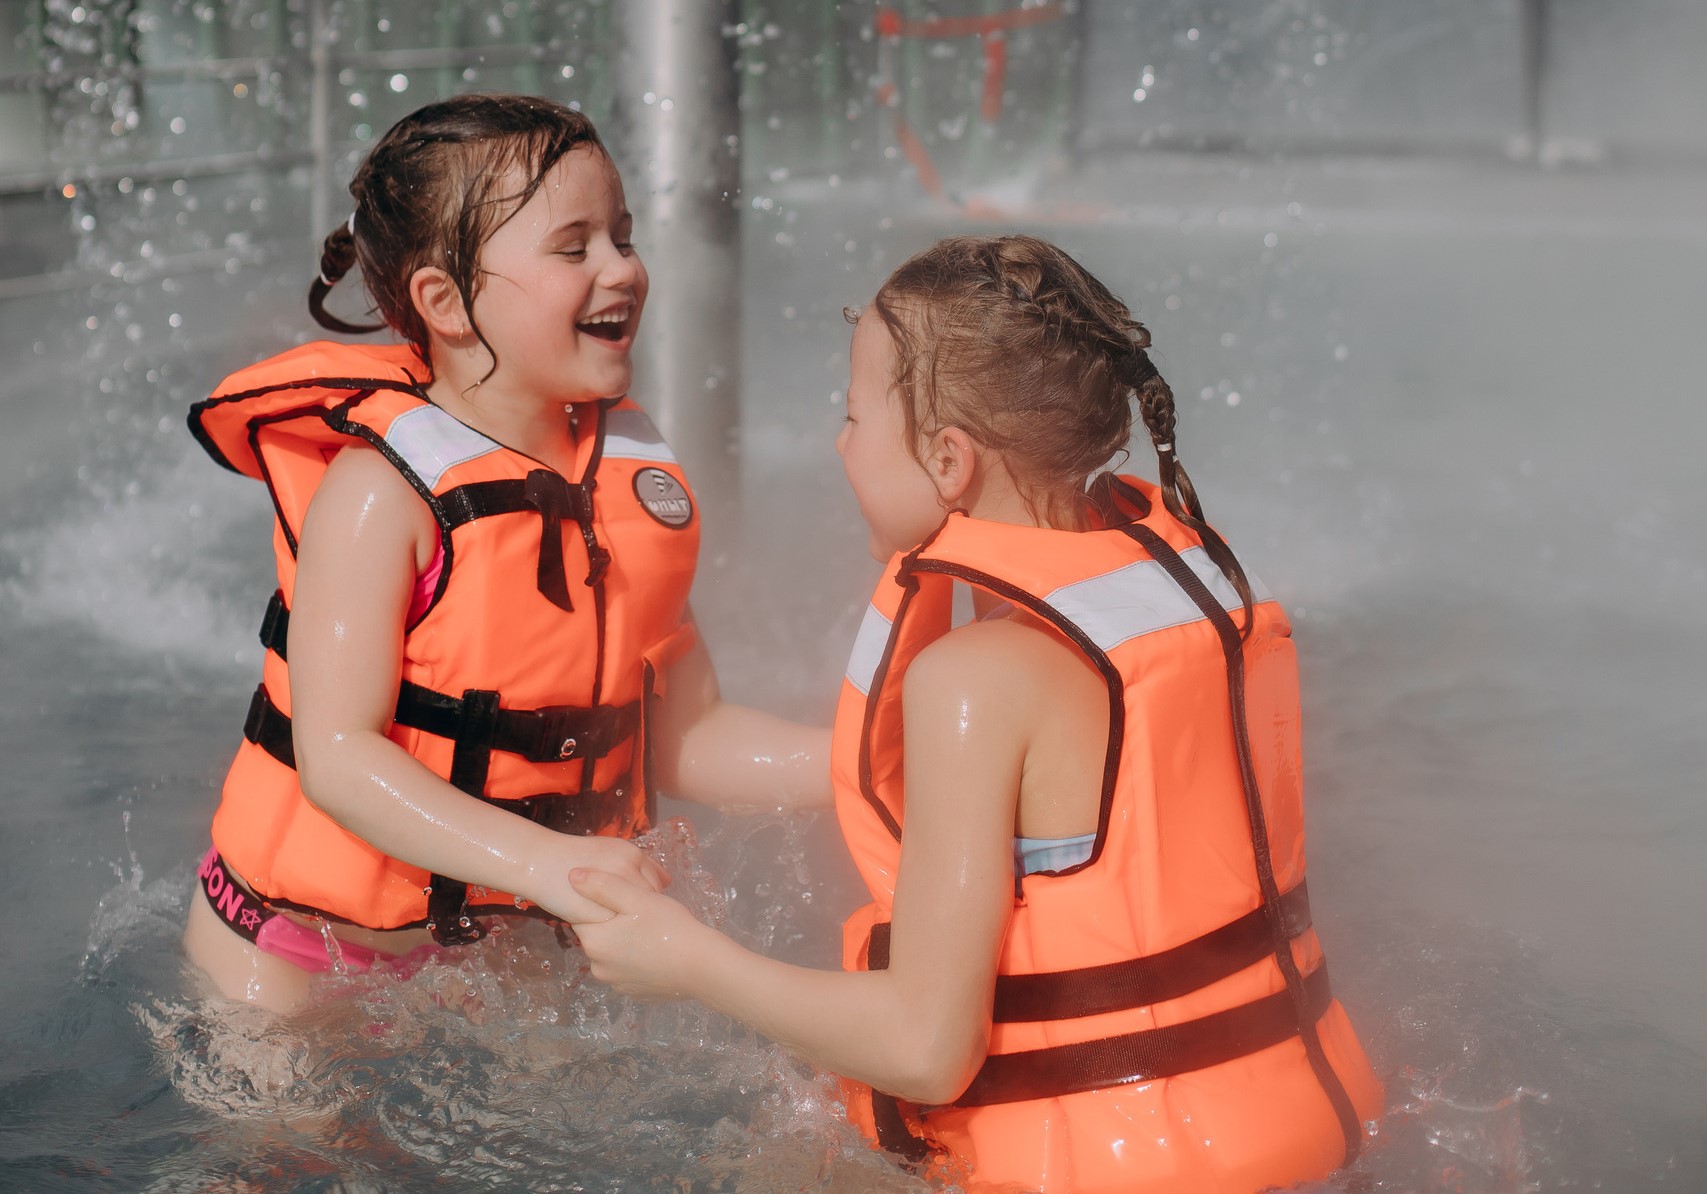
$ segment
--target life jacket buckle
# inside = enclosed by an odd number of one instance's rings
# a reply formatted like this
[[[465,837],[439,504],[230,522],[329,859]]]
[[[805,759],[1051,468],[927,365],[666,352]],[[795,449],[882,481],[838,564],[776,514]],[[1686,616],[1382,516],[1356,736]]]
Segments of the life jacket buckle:
[[[275,590],[268,602],[259,632],[259,639],[263,646],[281,656],[285,656],[287,630],[289,617],[289,611],[283,597],[282,590]]]
[[[578,742],[576,738],[571,736],[563,739],[558,751],[559,760],[567,761],[576,757]]]
[[[258,685],[253,695],[245,719],[243,734],[248,741],[259,743],[262,739],[261,731],[265,725],[269,702],[264,684]]]

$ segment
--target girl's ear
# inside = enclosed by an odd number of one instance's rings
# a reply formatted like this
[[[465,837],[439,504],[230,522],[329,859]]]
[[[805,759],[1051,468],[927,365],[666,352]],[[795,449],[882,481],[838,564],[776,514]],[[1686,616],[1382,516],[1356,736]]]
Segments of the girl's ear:
[[[454,281],[446,271],[437,267],[427,266],[416,270],[409,280],[408,290],[412,304],[429,331],[440,339],[453,342],[468,336],[472,331],[469,315]]]
[[[928,441],[922,463],[927,474],[937,491],[939,502],[946,510],[963,507],[963,500],[972,488],[978,469],[978,447],[965,431],[954,426],[939,429]]]

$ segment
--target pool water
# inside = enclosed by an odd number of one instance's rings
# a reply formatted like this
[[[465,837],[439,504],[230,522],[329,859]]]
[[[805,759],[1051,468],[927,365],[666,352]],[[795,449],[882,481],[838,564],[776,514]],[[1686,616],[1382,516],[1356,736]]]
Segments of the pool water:
[[[1340,994],[1388,1087],[1388,1114],[1373,1148],[1322,1189],[1415,1191],[1692,1190],[1707,1187],[1707,952],[1695,915],[1706,902],[1701,599],[1707,592],[1699,332],[1707,225],[1607,218],[1566,179],[1475,177],[1448,196],[1375,179],[1404,202],[1375,219],[1324,176],[1290,180],[1301,216],[1249,177],[1235,189],[1248,203],[1205,206],[1154,167],[1091,194],[1097,218],[1016,217],[1079,255],[1149,322],[1181,407],[1180,449],[1214,522],[1293,612],[1304,667],[1313,905]],[[529,924],[406,977],[330,975],[311,1009],[280,1020],[202,998],[185,973],[177,939],[216,795],[260,661],[252,630],[270,588],[265,495],[199,457],[180,415],[219,376],[309,327],[292,305],[300,271],[217,282],[269,295],[271,315],[159,348],[154,382],[116,368],[124,344],[29,364],[45,402],[19,421],[0,547],[1,886],[10,907],[0,1068],[0,1184],[23,1190],[908,1190],[922,1187],[841,1125],[833,1082],[726,1019],[688,1006],[637,1006],[590,983],[581,957]],[[695,607],[732,698],[824,721],[875,571],[831,448],[847,366],[843,305],[860,303],[904,255],[961,224],[952,213],[801,192],[748,219],[741,506],[710,518]],[[806,964],[834,965],[836,923],[859,899],[830,818],[720,817],[673,802],[653,844],[696,909],[756,946]]]

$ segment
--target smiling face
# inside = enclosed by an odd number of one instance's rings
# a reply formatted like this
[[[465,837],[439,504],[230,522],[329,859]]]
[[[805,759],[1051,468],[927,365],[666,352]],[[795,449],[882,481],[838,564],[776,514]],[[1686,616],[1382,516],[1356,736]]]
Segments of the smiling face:
[[[632,225],[618,174],[601,149],[582,146],[563,156],[545,175],[535,194],[488,238],[480,253],[481,286],[473,302],[473,318],[497,356],[498,368],[487,384],[559,404],[623,396],[632,381],[631,351],[648,288],[648,276],[631,241]]]
[[[870,532],[869,549],[880,562],[917,545],[937,528],[945,514],[938,492],[921,464],[908,449],[901,395],[894,384],[895,350],[890,334],[878,317],[868,311],[860,316],[853,335],[846,419],[835,443],[845,471]]]

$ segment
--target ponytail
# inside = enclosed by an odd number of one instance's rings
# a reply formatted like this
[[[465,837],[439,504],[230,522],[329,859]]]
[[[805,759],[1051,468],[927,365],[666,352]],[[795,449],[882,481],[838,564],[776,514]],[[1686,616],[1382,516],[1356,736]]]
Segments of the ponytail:
[[[347,275],[356,262],[357,254],[354,230],[355,217],[353,213],[348,220],[336,228],[323,242],[318,275],[309,286],[308,303],[310,314],[320,326],[342,334],[357,335],[384,329],[384,323],[354,325],[325,310],[324,301],[336,283]]]

